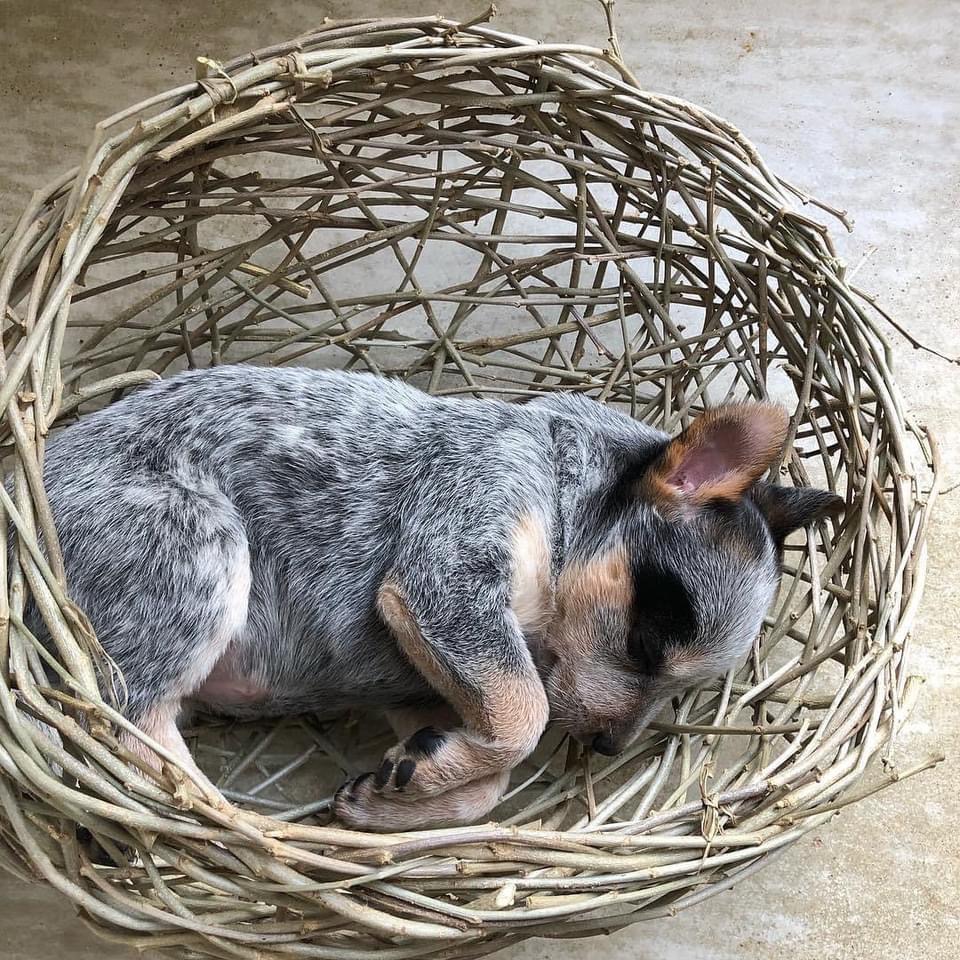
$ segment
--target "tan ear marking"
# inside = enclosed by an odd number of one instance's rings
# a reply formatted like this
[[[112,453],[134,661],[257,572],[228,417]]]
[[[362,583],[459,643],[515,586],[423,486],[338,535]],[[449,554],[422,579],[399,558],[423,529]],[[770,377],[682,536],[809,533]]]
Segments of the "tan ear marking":
[[[698,505],[714,499],[737,499],[764,474],[780,454],[786,438],[789,422],[787,411],[779,405],[764,403],[747,403],[724,406],[706,411],[669,444],[646,478],[646,494],[667,509],[683,504]]]

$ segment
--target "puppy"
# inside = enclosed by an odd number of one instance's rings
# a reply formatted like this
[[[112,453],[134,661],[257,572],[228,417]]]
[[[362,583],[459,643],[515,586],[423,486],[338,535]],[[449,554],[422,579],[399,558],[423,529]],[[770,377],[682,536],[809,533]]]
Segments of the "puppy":
[[[189,699],[238,718],[307,712],[334,713],[348,707],[387,708],[400,737],[378,769],[344,786],[334,801],[338,819],[357,828],[391,831],[476,820],[495,807],[511,770],[534,749],[550,717],[599,753],[615,754],[630,743],[673,694],[729,670],[749,651],[776,590],[783,540],[790,531],[840,509],[842,500],[821,490],[783,488],[760,482],[783,446],[788,418],[779,407],[763,404],[728,406],[706,412],[676,439],[580,396],[557,394],[521,404],[431,397],[411,387],[365,374],[229,366],[172,377],[85,418],[50,444],[43,470],[73,599],[86,611],[104,647],[125,675],[128,717],[199,777],[175,722]],[[35,609],[30,624],[44,634]]]

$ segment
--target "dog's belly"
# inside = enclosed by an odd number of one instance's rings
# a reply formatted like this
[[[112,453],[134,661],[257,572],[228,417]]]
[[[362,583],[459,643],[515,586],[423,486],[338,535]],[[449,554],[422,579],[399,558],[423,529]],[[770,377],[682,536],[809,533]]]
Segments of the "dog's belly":
[[[215,665],[212,671],[194,694],[192,699],[226,714],[239,710],[243,712],[258,712],[272,697],[271,688],[264,683],[243,670],[235,651],[228,651]]]
[[[336,714],[352,708],[388,708],[429,704],[439,700],[436,694],[396,651],[375,646],[354,656],[324,657],[307,664],[290,657],[274,658],[255,667],[244,648],[229,648],[191,698],[196,703],[218,713],[245,719],[291,715],[299,713]]]

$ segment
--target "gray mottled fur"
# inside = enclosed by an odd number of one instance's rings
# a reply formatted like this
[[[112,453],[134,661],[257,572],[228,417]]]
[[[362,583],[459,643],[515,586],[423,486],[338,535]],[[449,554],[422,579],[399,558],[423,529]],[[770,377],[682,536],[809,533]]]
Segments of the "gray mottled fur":
[[[538,516],[549,534],[554,571],[618,538],[683,578],[698,610],[697,636],[690,638],[720,671],[755,637],[776,582],[775,548],[762,523],[754,517],[756,561],[733,564],[724,549],[721,520],[672,525],[648,505],[612,507],[617,478],[641,468],[666,445],[666,435],[586,399],[564,394],[525,404],[434,398],[406,385],[362,374],[231,366],[183,374],[145,389],[67,429],[49,448],[44,475],[65,558],[69,590],[124,673],[134,721],[158,704],[193,696],[228,648],[231,674],[250,679],[266,693],[263,702],[211,704],[240,715],[429,703],[438,697],[397,648],[376,611],[376,592],[390,571],[399,571],[412,612],[447,669],[467,685],[486,660],[517,669],[531,656],[509,607],[511,533],[521,515]]]

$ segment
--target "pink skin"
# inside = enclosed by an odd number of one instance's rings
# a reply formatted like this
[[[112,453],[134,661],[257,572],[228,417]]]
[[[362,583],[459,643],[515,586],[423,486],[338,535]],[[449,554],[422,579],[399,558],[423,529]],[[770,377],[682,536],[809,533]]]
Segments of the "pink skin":
[[[213,705],[253,705],[264,701],[269,697],[271,690],[250,677],[238,675],[235,670],[229,649],[220,659],[193,696],[197,701]]]

